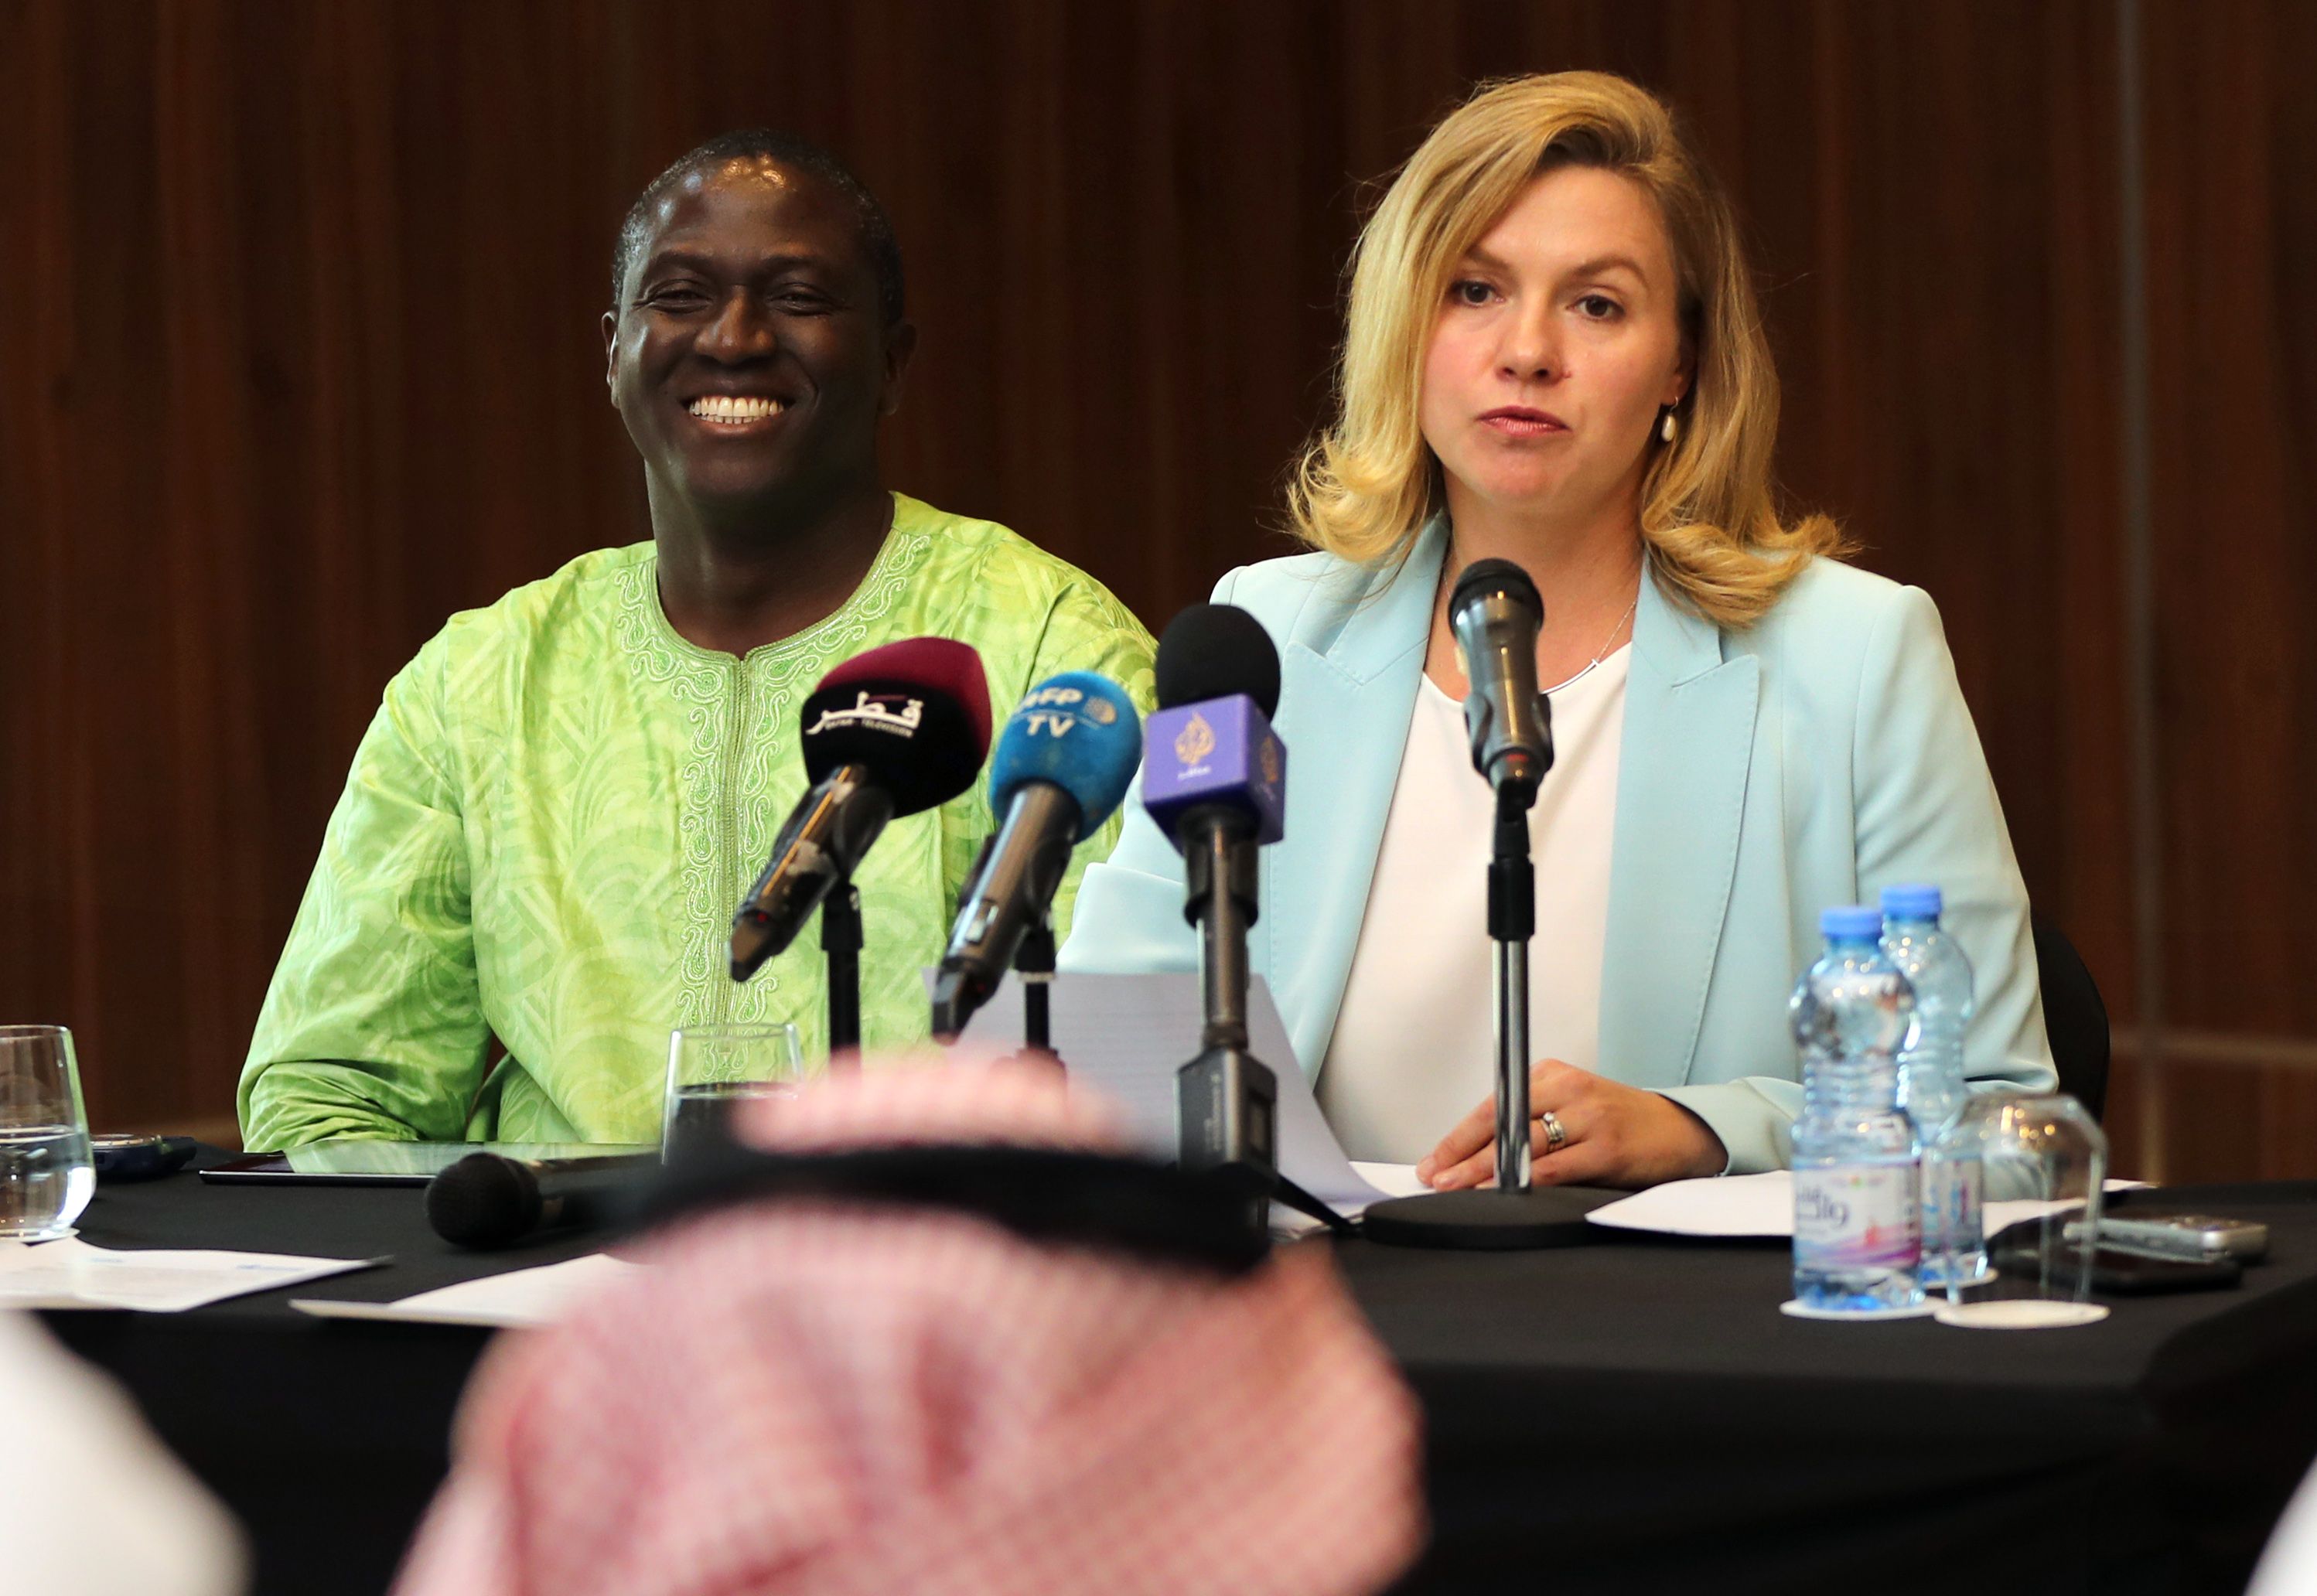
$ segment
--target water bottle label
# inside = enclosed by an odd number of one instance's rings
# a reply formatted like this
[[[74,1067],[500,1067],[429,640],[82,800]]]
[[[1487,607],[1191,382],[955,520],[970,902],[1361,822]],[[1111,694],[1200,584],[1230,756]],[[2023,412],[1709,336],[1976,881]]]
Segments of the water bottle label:
[[[1915,1166],[1909,1164],[1824,1166],[1795,1172],[1795,1265],[1798,1271],[1834,1271],[1864,1269],[1913,1269],[1920,1262],[1921,1243]]]

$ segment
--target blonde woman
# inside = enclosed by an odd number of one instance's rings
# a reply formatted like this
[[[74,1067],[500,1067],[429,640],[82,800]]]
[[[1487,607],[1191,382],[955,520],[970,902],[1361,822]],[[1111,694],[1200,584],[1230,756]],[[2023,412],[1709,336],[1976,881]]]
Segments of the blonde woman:
[[[1534,1180],[1626,1185],[1782,1166],[1800,1094],[1785,1003],[1796,973],[1816,956],[1818,912],[1903,879],[1937,882],[1979,979],[1966,1065],[1975,1085],[2052,1084],[2023,881],[1931,600],[1838,562],[1839,535],[1825,519],[1782,520],[1770,486],[1778,390],[1732,212],[1659,101],[1619,77],[1574,72],[1488,85],[1438,126],[1395,179],[1356,246],[1335,420],[1301,463],[1289,507],[1311,553],[1231,572],[1214,596],[1253,611],[1281,648],[1279,730],[1291,750],[1286,839],[1266,851],[1253,949],[1331,1122],[1354,1157],[1409,1163],[1443,1189],[1482,1184],[1491,1171],[1490,954],[1483,905],[1491,799],[1472,769],[1460,709],[1467,685],[1445,609],[1455,572],[1490,556],[1523,566],[1544,598],[1537,678],[1549,685],[1558,756],[1530,821],[1539,892],[1531,974]],[[1175,851],[1138,809],[1113,857],[1085,877],[1065,968],[1194,968]]]

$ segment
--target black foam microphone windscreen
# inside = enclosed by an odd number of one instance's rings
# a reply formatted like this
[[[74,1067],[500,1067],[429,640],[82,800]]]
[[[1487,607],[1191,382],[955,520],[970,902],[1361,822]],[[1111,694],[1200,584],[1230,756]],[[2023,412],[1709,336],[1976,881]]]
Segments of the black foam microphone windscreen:
[[[1252,700],[1267,721],[1275,715],[1280,689],[1280,664],[1277,649],[1260,622],[1245,610],[1227,604],[1203,603],[1185,608],[1167,625],[1160,639],[1156,660],[1156,692],[1161,709],[1239,695]]]

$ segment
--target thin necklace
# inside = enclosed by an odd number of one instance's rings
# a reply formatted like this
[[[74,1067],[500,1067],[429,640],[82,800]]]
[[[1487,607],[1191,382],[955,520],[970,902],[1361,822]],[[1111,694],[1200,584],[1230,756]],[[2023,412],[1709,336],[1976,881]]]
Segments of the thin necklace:
[[[1618,636],[1637,612],[1639,590],[1637,586],[1634,601],[1615,625],[1602,646],[1587,664],[1577,673],[1553,687],[1543,690],[1545,696],[1560,692],[1579,682],[1595,670],[1610,651]]]

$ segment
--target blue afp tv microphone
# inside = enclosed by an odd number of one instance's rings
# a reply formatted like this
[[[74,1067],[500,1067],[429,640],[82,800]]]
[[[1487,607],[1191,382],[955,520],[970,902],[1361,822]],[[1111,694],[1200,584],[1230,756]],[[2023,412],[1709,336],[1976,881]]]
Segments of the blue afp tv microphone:
[[[1051,677],[1030,691],[1002,730],[990,760],[990,806],[1000,823],[970,879],[934,988],[932,1031],[940,1040],[953,1040],[974,1012],[988,1001],[1029,938],[1039,942],[1042,969],[1051,970],[1049,907],[1068,868],[1072,849],[1099,828],[1117,807],[1130,785],[1141,754],[1141,718],[1123,688],[1097,673],[1073,671]]]

